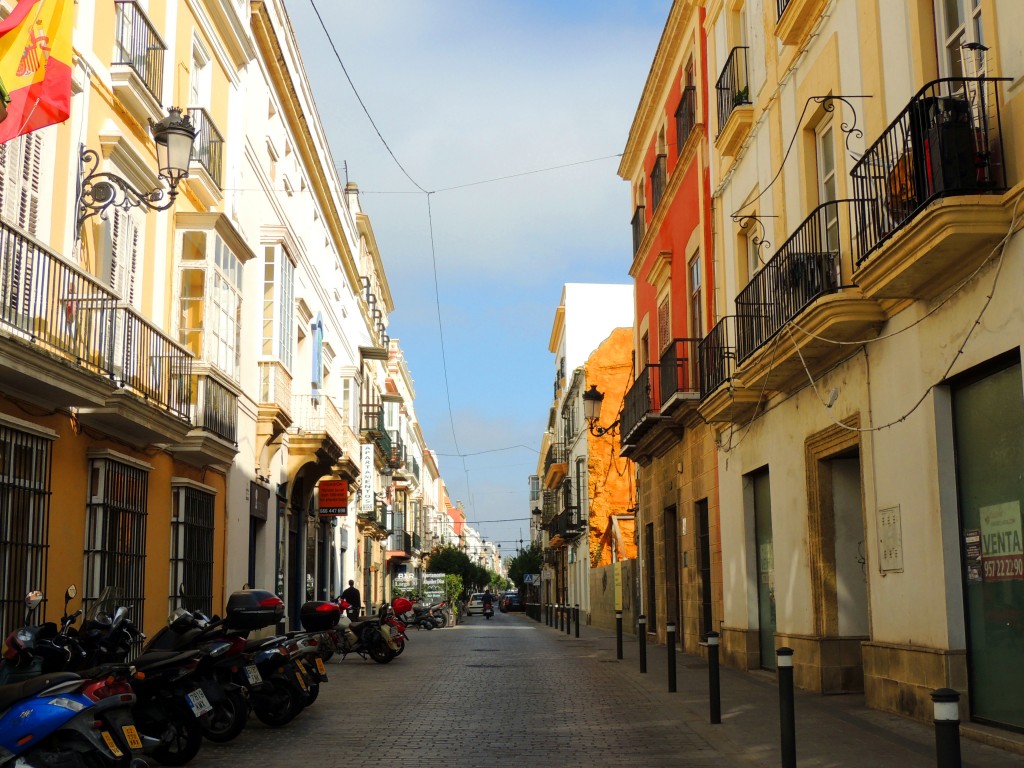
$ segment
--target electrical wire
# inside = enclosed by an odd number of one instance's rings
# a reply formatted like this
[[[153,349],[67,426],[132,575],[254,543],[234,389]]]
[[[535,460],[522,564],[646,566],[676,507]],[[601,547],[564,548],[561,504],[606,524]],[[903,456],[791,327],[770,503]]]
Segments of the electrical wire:
[[[389,154],[407,179],[423,193],[427,192],[406,170],[393,152],[377,126],[354,84],[343,62],[331,36],[322,18],[314,0],[309,1],[326,36],[329,44],[352,90],[375,132]]]

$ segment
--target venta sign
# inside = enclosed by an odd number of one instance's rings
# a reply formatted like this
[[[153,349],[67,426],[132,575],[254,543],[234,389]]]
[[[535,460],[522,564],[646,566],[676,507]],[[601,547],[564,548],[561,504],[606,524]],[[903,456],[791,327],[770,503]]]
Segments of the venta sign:
[[[348,499],[348,482],[344,480],[321,480],[318,486],[318,504],[320,517],[335,517],[347,515]]]

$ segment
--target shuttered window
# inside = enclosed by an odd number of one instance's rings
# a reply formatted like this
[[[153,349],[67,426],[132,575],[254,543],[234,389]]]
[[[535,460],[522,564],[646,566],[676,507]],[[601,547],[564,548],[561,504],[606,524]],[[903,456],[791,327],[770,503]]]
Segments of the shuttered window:
[[[6,222],[22,229],[32,235],[37,235],[40,210],[42,154],[47,132],[37,131],[22,136],[0,145],[0,214]]]

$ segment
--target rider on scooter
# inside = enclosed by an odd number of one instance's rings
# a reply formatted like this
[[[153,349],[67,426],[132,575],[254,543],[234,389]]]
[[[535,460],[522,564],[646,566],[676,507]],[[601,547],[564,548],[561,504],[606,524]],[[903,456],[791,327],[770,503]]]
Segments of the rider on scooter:
[[[491,613],[493,616],[493,597],[488,587],[486,587],[482,599],[482,604],[484,615]]]

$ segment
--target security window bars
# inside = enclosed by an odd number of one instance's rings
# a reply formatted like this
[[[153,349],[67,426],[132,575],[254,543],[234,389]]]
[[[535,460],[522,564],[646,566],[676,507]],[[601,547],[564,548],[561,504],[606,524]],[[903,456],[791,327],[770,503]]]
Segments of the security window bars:
[[[734,109],[742,104],[751,104],[747,65],[747,47],[741,46],[732,49],[727,59],[716,85],[718,120],[718,132],[721,133]]]
[[[209,616],[212,612],[214,541],[214,494],[186,486],[179,486],[172,489],[172,509],[170,563],[170,583],[169,610],[181,607],[191,611],[201,611]]]
[[[683,90],[681,98],[675,113],[676,123],[676,145],[677,156],[681,154],[685,144],[696,124],[696,87],[688,84]]]
[[[0,637],[6,637],[9,632],[22,625],[25,611],[24,598],[27,592],[34,590],[46,591],[46,576],[51,474],[51,440],[0,425]]]
[[[89,465],[89,483],[84,560],[85,568],[83,608],[87,610],[105,587],[119,588],[124,596],[124,605],[130,609],[130,618],[137,627],[144,624],[144,609],[148,471],[110,458],[93,458]]]
[[[656,211],[664,194],[667,178],[667,160],[665,154],[659,154],[652,169],[650,179],[651,177],[652,192],[651,196],[652,202],[652,208]]]

